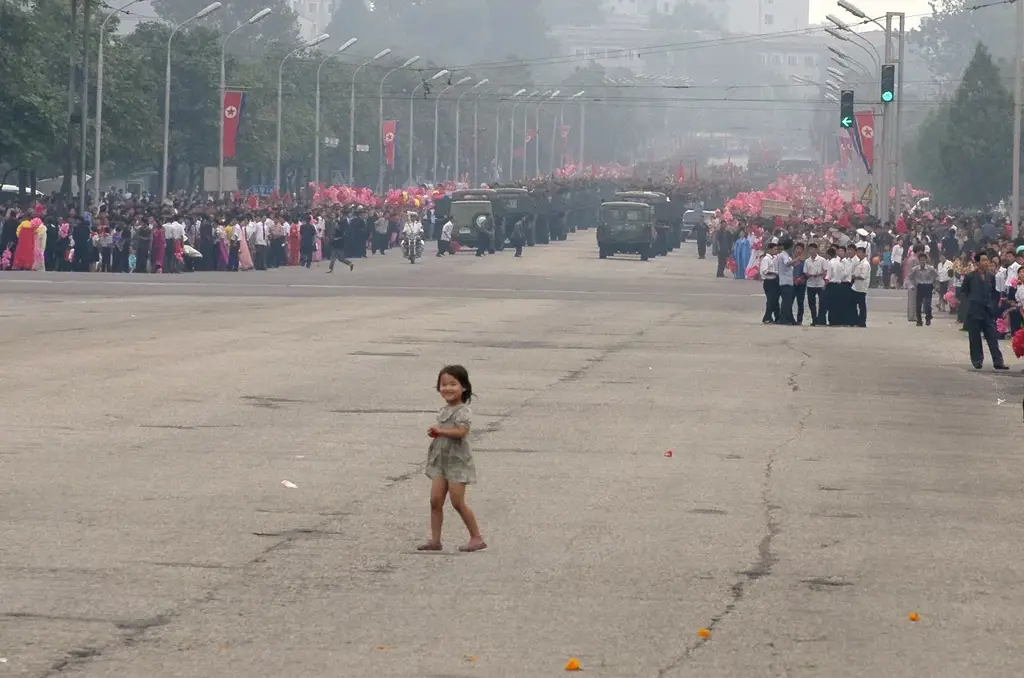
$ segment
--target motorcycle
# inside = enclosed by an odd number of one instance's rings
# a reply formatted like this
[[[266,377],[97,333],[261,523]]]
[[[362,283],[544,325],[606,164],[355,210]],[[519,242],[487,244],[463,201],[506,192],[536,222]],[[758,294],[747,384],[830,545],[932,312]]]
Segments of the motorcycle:
[[[422,258],[424,247],[421,230],[411,232],[407,231],[403,233],[401,245],[403,253],[403,257],[409,259],[410,263],[415,264],[416,258]]]

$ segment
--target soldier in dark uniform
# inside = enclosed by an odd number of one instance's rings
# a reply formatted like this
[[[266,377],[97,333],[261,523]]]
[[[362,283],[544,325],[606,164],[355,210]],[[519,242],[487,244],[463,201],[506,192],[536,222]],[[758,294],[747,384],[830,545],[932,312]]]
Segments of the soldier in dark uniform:
[[[698,255],[698,259],[705,259],[706,255],[708,235],[708,227],[703,219],[694,227],[693,234],[696,239]]]
[[[720,278],[725,277],[724,273],[728,259],[731,254],[733,245],[733,236],[723,223],[719,227],[714,234],[718,260],[718,265],[716,277]]]

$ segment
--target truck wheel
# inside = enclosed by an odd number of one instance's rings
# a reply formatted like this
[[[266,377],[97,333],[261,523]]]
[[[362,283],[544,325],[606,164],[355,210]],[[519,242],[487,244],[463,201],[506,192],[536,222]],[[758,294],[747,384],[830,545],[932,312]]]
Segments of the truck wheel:
[[[650,257],[650,247],[645,247],[640,250],[640,255],[641,261],[648,261]]]

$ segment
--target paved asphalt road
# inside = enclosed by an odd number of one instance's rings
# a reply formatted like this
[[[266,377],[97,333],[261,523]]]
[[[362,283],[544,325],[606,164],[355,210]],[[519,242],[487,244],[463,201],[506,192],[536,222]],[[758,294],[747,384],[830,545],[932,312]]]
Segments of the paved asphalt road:
[[[413,267],[392,254],[328,276],[324,269],[170,276],[15,274],[0,275],[1,450],[0,454],[0,678],[79,676],[83,678],[234,677],[534,678],[559,675],[571,655],[594,677],[1006,677],[1024,675],[1024,519],[1021,512],[1021,374],[968,370],[965,339],[947,319],[921,330],[907,323],[898,293],[871,293],[868,330],[762,327],[758,284],[714,278],[714,262],[697,260],[691,247],[652,262],[597,259],[591,232],[564,243],[486,258],[426,259]],[[468,365],[477,394],[473,438],[482,482],[468,493],[491,548],[479,554],[456,553],[466,536],[456,514],[448,511],[444,554],[416,553],[427,527],[426,430],[440,401],[432,389],[438,368],[449,361]]]

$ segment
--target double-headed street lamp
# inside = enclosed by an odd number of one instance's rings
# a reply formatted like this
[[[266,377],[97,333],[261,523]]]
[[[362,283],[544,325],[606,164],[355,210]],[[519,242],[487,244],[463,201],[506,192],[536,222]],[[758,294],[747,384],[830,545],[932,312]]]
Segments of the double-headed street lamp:
[[[98,201],[101,188],[101,160],[102,126],[103,93],[104,79],[104,54],[105,32],[108,23],[114,16],[142,0],[131,0],[115,9],[105,17],[100,27],[97,68],[97,103],[95,121],[94,183],[94,197]]]
[[[379,167],[378,178],[378,193],[383,193],[383,186],[385,170],[385,153],[383,133],[384,116],[383,107],[383,90],[385,82],[390,75],[399,70],[405,69],[419,61],[420,56],[413,56],[405,61],[403,64],[388,71],[384,75],[381,80],[379,90],[379,105],[378,140],[378,163]]]
[[[433,146],[433,162],[432,177],[435,184],[437,183],[438,149],[439,125],[439,106],[441,99],[445,93],[452,89],[465,83],[472,79],[470,76],[465,76],[456,82],[445,87],[438,95],[435,101],[435,120]]]
[[[171,48],[173,39],[180,29],[191,22],[205,17],[221,8],[223,4],[218,1],[208,5],[191,17],[174,27],[168,38],[167,45],[165,80],[165,100],[163,154],[162,167],[161,201],[165,200],[167,196],[169,158],[169,133],[170,111],[171,69]],[[84,196],[84,186],[79,189]]]
[[[508,175],[510,179],[512,174],[511,156],[511,152],[514,142],[514,130],[515,110],[519,102],[514,100],[527,93],[527,89],[520,89],[508,97],[507,101],[514,101],[510,123],[511,123],[510,142],[510,163],[508,169]],[[496,176],[500,174],[501,163],[500,160],[500,127],[501,105],[505,102],[499,99],[496,109],[496,134],[494,160],[496,168]]]
[[[354,159],[356,150],[355,133],[355,87],[358,74],[365,67],[388,55],[393,51],[389,48],[382,50],[356,68],[353,74],[350,96],[349,147],[349,155],[348,182],[350,186],[354,185]]]
[[[427,80],[421,80],[414,88],[410,96],[409,136],[408,163],[408,180],[410,184],[414,181],[414,163],[413,159],[414,149],[414,129],[415,113],[414,106],[416,93],[421,87],[425,87],[428,83],[433,82],[443,77],[449,73],[449,69],[443,69]]]
[[[490,79],[482,79],[471,87],[463,92],[457,98],[456,105],[455,128],[456,126],[455,145],[454,175],[457,184],[460,177],[460,158],[461,154],[460,143],[460,106],[462,98],[467,94],[488,83]]]
[[[281,187],[281,170],[282,152],[281,148],[282,136],[283,94],[283,68],[286,61],[292,56],[307,49],[311,48],[329,39],[329,34],[324,33],[314,38],[307,43],[289,52],[282,60],[279,67],[277,111],[277,128],[276,161],[275,181],[274,188],[279,194]]]
[[[223,177],[225,160],[224,141],[227,112],[225,107],[226,87],[226,49],[229,39],[237,32],[248,26],[255,24],[261,21],[272,13],[271,8],[264,8],[252,16],[245,22],[241,24],[227,34],[224,38],[221,45],[220,78],[220,129],[219,158],[217,184],[217,192],[218,198],[224,198]],[[236,111],[235,116],[240,112]]]
[[[344,43],[333,53],[325,57],[320,63],[317,69],[316,76],[315,101],[315,135],[316,139],[315,143],[314,162],[314,182],[319,186],[320,180],[320,159],[321,137],[321,71],[325,64],[333,58],[346,50],[359,40],[354,37],[348,40]]]

